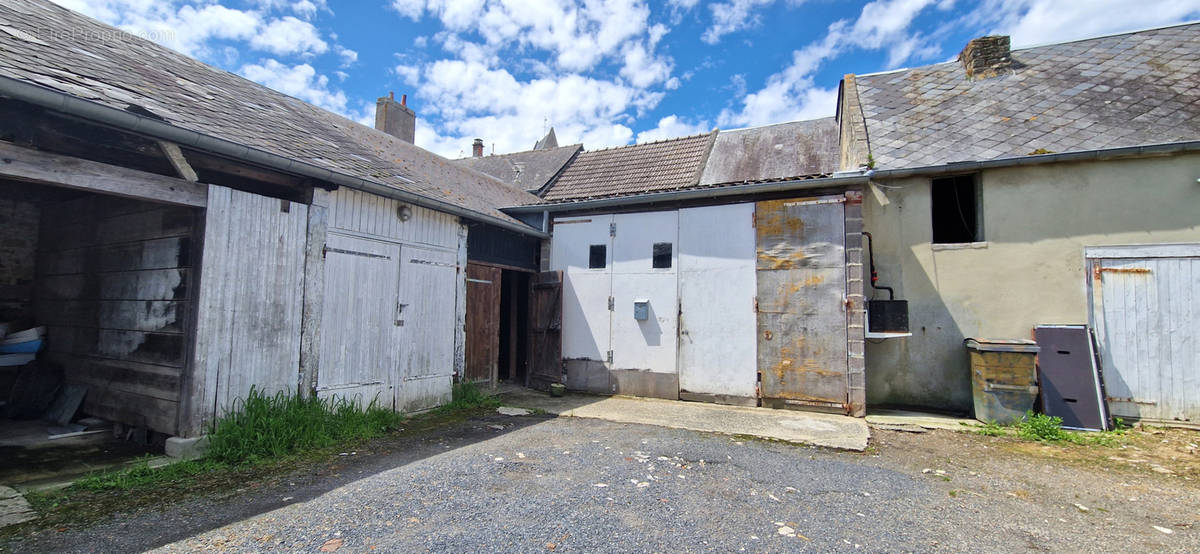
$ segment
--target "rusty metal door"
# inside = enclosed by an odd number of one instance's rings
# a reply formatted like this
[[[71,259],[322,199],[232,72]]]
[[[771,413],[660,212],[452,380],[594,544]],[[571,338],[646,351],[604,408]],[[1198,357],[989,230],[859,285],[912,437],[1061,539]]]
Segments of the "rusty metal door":
[[[561,271],[549,271],[534,275],[531,281],[530,308],[529,314],[530,328],[530,335],[528,386],[541,389],[562,381],[562,317],[563,275]]]
[[[500,327],[501,271],[499,268],[470,263],[466,267],[466,285],[467,291],[466,304],[465,380],[472,382],[486,382],[490,386],[495,384],[498,370]]]
[[[760,375],[760,394],[765,403],[819,409],[845,410],[848,402],[847,325],[845,305],[846,275],[843,197],[764,201],[756,203],[758,368]]]

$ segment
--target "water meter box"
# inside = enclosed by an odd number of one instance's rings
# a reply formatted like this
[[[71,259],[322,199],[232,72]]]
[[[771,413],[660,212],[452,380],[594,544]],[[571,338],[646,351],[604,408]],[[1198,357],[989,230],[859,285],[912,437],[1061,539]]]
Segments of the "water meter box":
[[[907,300],[869,300],[867,304],[869,327],[868,331],[877,333],[886,332],[909,332],[908,311]]]
[[[634,302],[634,319],[638,321],[645,321],[649,319],[649,299],[636,299]]]

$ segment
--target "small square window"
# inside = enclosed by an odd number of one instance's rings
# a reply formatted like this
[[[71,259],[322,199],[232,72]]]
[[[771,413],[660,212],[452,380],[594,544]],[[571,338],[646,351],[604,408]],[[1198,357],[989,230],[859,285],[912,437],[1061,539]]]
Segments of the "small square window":
[[[931,193],[932,242],[936,244],[981,242],[983,238],[980,204],[981,200],[978,183],[974,175],[966,175],[932,180]]]
[[[606,245],[599,244],[597,245],[591,245],[589,255],[589,263],[588,267],[591,269],[601,269],[606,267]]]
[[[652,267],[658,269],[672,268],[672,243],[653,243]]]

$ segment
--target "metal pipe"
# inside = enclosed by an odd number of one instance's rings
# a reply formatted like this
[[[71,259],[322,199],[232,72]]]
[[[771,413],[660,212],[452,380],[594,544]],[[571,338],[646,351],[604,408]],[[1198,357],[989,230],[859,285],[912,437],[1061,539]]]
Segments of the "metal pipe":
[[[227,157],[287,173],[329,182],[462,217],[486,223],[512,231],[544,239],[549,235],[525,224],[513,222],[399,189],[394,187],[328,169],[236,143],[232,141],[173,126],[165,122],[87,100],[45,87],[0,75],[0,95],[149,137],[168,141],[197,150]]]
[[[872,288],[878,290],[887,290],[889,295],[889,300],[895,300],[894,295],[894,291],[892,287],[877,285],[878,277],[875,267],[873,257],[873,237],[870,232],[862,231],[862,235],[868,239],[868,255],[869,263],[870,281]]]
[[[869,180],[864,174],[856,173],[848,176],[838,176],[822,178],[724,186],[717,188],[692,189],[642,194],[631,196],[572,201],[559,203],[506,207],[501,210],[512,213],[547,212],[559,212],[687,200],[726,197],[841,186],[865,185]]]

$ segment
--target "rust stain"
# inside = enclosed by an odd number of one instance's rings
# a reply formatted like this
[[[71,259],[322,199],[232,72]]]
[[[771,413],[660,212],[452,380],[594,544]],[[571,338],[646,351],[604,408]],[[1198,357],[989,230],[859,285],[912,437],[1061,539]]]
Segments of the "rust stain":
[[[1151,273],[1151,269],[1147,268],[1123,268],[1105,267],[1099,269],[1100,272],[1134,274],[1147,274]]]
[[[791,293],[799,293],[802,289],[807,288],[814,287],[823,283],[825,279],[824,275],[817,274],[819,275],[814,275],[800,282],[793,283],[791,287]]]

